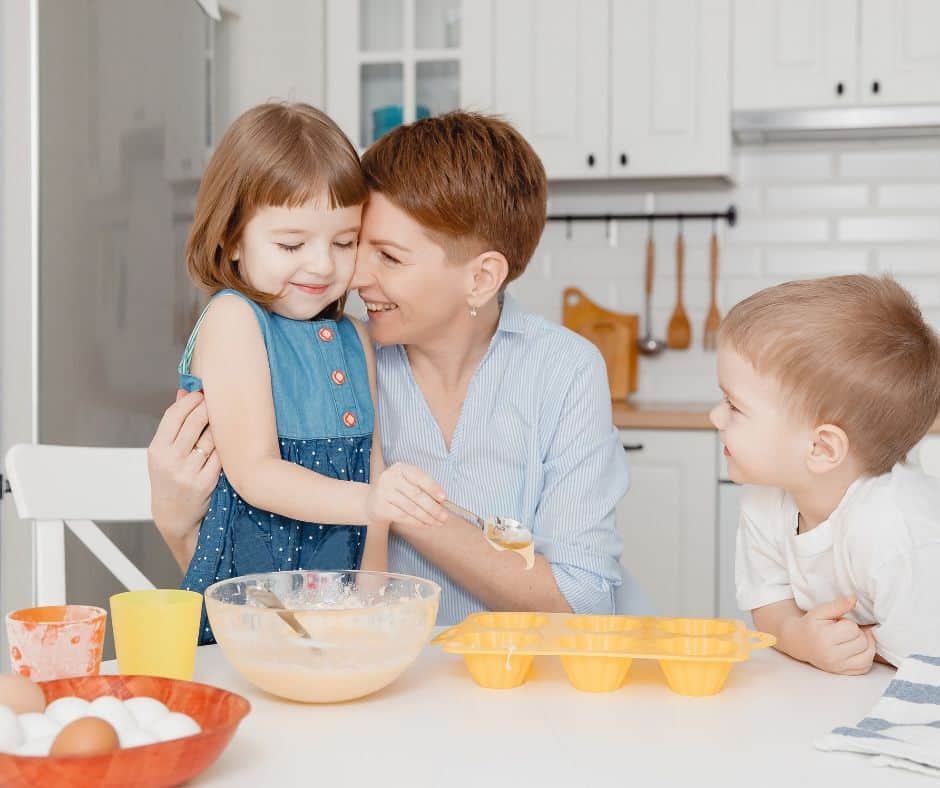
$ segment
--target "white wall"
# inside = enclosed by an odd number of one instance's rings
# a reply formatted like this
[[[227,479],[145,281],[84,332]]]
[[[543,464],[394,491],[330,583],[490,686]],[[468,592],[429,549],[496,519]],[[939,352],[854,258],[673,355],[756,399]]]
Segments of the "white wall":
[[[723,210],[730,202],[738,206],[739,222],[733,229],[718,225],[722,244],[719,304],[722,311],[759,289],[789,279],[854,272],[893,272],[917,297],[928,318],[940,329],[940,140],[867,143],[832,142],[779,146],[737,148],[734,155],[736,187],[707,189],[656,185],[656,211]],[[621,223],[610,238],[603,223],[572,224],[570,240],[562,223],[550,223],[527,272],[512,290],[527,308],[560,320],[562,289],[576,284],[606,308],[642,313],[645,223]],[[637,399],[695,401],[715,399],[714,356],[701,350],[701,338],[708,301],[708,222],[686,223],[686,303],[693,329],[693,348],[684,352],[669,352],[656,359],[641,359]],[[644,193],[651,187],[616,183],[582,186],[551,185],[550,212],[644,212]],[[675,302],[675,223],[663,223],[656,226],[657,266],[654,300],[654,332],[662,339]]]
[[[227,0],[223,5],[223,19],[216,32],[216,50],[219,63],[219,131],[223,130],[237,116],[252,106],[270,99],[301,101],[323,108],[325,93],[324,0],[278,0],[275,4],[253,0]],[[257,63],[265,63],[265,69],[258,68]]]
[[[30,347],[32,314],[33,197],[35,193],[31,177],[31,158],[30,115],[33,80],[31,73],[30,4],[21,0],[1,0],[0,7],[0,338],[0,458],[13,443],[34,441],[35,391]],[[5,496],[0,517],[0,611],[4,612],[32,604],[32,532],[16,516],[12,497]],[[5,627],[0,634],[0,668],[8,668]]]

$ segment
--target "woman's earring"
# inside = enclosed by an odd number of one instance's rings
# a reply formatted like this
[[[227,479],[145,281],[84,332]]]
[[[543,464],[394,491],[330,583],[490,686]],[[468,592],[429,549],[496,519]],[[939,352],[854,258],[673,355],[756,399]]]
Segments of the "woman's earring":
[[[478,312],[477,313],[477,309],[474,305],[474,307],[471,307],[470,312],[471,317],[475,318],[477,316]]]

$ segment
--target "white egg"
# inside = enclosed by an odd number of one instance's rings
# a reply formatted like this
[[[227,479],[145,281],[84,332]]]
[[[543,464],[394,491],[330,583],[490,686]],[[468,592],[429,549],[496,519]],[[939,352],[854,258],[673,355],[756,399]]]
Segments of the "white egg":
[[[72,696],[68,696],[57,699],[48,705],[45,712],[48,716],[55,720],[64,726],[77,719],[89,715],[89,711],[90,703],[84,699]]]
[[[47,756],[50,750],[55,738],[54,736],[44,736],[46,737],[35,738],[28,740],[17,749],[16,754],[30,756]]]
[[[0,706],[0,751],[7,752],[14,752],[23,744],[24,736],[20,723],[16,714],[8,706]]]
[[[138,727],[138,723],[120,699],[112,696],[101,696],[92,701],[88,710],[88,715],[100,718],[111,724],[120,737],[122,733]]]
[[[126,748],[142,746],[159,742],[159,740],[156,735],[142,728],[136,727],[119,734],[120,744],[122,748]]]
[[[199,733],[201,728],[190,716],[180,713],[172,712],[152,723],[148,730],[161,741],[167,741],[180,738]]]
[[[131,714],[141,728],[149,729],[153,722],[169,713],[168,708],[161,702],[153,698],[141,696],[128,699],[124,701],[124,706]]]
[[[24,739],[28,740],[47,737],[48,736],[55,737],[63,726],[59,722],[43,713],[36,713],[32,712],[19,715],[19,722],[24,735]]]

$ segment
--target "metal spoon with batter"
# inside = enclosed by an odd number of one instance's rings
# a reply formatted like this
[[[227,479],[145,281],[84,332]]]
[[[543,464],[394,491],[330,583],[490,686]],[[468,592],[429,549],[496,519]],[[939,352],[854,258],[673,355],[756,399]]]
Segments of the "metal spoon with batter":
[[[526,547],[533,542],[533,536],[530,530],[526,528],[518,521],[507,517],[493,516],[485,519],[449,500],[444,500],[443,505],[449,510],[480,528],[488,539],[500,547],[512,550],[518,550]]]

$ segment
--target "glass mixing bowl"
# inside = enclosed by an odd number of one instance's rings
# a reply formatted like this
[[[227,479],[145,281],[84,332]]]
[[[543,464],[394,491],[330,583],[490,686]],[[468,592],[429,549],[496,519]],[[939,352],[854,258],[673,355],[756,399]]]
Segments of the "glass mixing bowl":
[[[250,682],[272,694],[302,702],[338,702],[365,696],[390,684],[411,665],[428,642],[438,611],[440,587],[431,581],[406,575],[360,571],[325,572],[300,570],[251,575],[220,581],[205,591],[206,610],[215,636],[229,662]],[[283,611],[264,606],[252,588],[273,592],[284,606]]]

